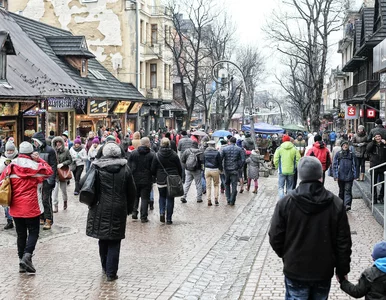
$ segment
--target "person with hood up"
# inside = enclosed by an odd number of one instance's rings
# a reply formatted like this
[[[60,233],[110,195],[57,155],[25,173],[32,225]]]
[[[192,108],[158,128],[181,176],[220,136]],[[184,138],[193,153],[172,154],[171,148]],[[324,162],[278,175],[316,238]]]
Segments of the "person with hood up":
[[[355,156],[349,149],[349,145],[348,141],[343,141],[341,144],[341,150],[335,156],[333,162],[333,175],[335,181],[338,181],[339,189],[339,196],[344,202],[347,211],[351,210],[352,200],[352,192],[353,180],[356,179],[356,165]]]
[[[76,166],[74,172],[73,170],[73,175],[75,182],[75,186],[74,195],[79,195],[80,190],[80,186],[79,182],[80,182],[81,175],[84,169],[85,162],[88,158],[86,151],[82,145],[82,143],[80,137],[77,137],[74,141],[74,146],[70,149],[70,153],[72,160],[72,161]]]
[[[186,130],[182,130],[181,133],[181,137],[178,142],[177,144],[177,148],[180,159],[181,158],[184,152],[188,149],[192,147],[192,145],[193,141],[189,138]],[[183,170],[182,171],[182,182],[185,183],[185,176],[186,178],[185,170],[184,166],[182,166]]]
[[[15,146],[13,140],[8,140],[6,144],[5,145],[5,150],[4,154],[0,157],[0,175],[4,171],[7,166],[18,156],[18,151]],[[12,217],[9,213],[9,207],[4,207],[5,216],[7,220],[7,224],[4,226],[4,230],[12,229],[14,226]]]
[[[274,164],[278,172],[278,190],[279,200],[283,197],[285,193],[284,190],[286,186],[286,193],[293,189],[293,184],[294,174],[297,167],[298,162],[300,158],[300,154],[299,152],[291,141],[289,135],[283,135],[282,139],[282,143],[279,148],[275,151],[274,158]]]
[[[114,142],[106,144],[103,148],[103,154],[101,158],[92,162],[89,172],[82,179],[82,183],[87,179],[87,175],[91,174],[91,170],[95,168],[97,173],[95,180],[96,198],[93,205],[89,207],[87,220],[86,235],[93,238],[99,239],[99,252],[102,269],[107,277],[107,281],[113,281],[118,279],[117,273],[118,269],[121,244],[121,240],[125,238],[126,224],[127,216],[132,212],[135,199],[136,189],[132,174],[122,151],[121,147]]]
[[[151,146],[150,140],[147,136],[140,139],[141,145],[136,150],[132,151],[129,160],[129,165],[133,174],[134,181],[136,186],[136,195],[132,215],[132,219],[138,219],[138,212],[139,202],[141,198],[140,214],[140,218],[142,223],[148,222],[148,209],[150,200],[150,196],[153,182],[151,168],[155,152],[150,148]]]
[[[50,230],[53,223],[52,192],[56,184],[57,164],[56,154],[54,149],[46,144],[46,140],[43,132],[37,132],[32,136],[32,140],[34,145],[34,149],[39,153],[39,156],[47,162],[53,170],[53,174],[49,177],[43,182],[42,197],[43,204],[44,208],[44,212],[41,217],[40,224],[43,225],[43,230]]]
[[[71,159],[70,151],[64,146],[65,144],[63,138],[57,135],[52,141],[52,146],[56,152],[57,162],[58,163],[57,168],[60,169],[64,166],[70,166],[72,162],[72,157]],[[59,200],[58,201],[59,192],[59,188],[61,191],[63,202],[63,210],[67,210],[67,203],[68,199],[67,192],[67,181],[59,181],[58,175],[56,179],[56,184],[53,193],[53,212],[56,213],[58,212],[58,206]]]
[[[43,212],[43,207],[42,200],[40,196],[41,185],[47,178],[53,175],[53,171],[49,164],[44,159],[40,158],[38,153],[34,149],[30,142],[22,142],[19,147],[19,156],[12,161],[6,168],[0,176],[0,183],[5,178],[6,174],[10,174],[12,189],[12,199],[9,211],[14,220],[16,229],[18,254],[19,258],[19,273],[35,273],[36,270],[32,262],[32,258],[39,235],[39,222],[40,216]]]
[[[365,162],[366,158],[365,157],[367,141],[367,133],[365,132],[365,128],[363,125],[359,125],[357,133],[354,136],[352,140],[352,145],[354,146],[355,150],[355,155],[357,159],[358,163],[357,173],[356,176],[358,179],[358,181],[364,181],[365,177]]]
[[[357,285],[355,285],[348,281],[346,277],[340,280],[340,285],[341,289],[351,296],[355,298],[360,298],[365,297],[365,300],[379,300],[386,299],[386,241],[383,241],[376,244],[373,249],[372,256],[374,263],[372,267],[366,269],[361,275]]]
[[[298,175],[301,182],[297,188],[278,201],[273,214],[269,231],[269,239],[271,247],[282,260],[284,267],[283,271],[285,276],[286,299],[327,299],[330,290],[331,280],[334,274],[334,269],[337,276],[342,279],[350,272],[351,250],[352,245],[350,228],[343,201],[331,192],[325,189],[321,181],[323,174],[322,166],[319,160],[314,157],[306,156],[300,159],[298,166]]]
[[[313,147],[306,152],[306,156],[314,156],[319,159],[322,165],[323,171],[323,185],[325,181],[325,173],[327,169],[331,166],[332,162],[332,161],[329,149],[327,148],[325,143],[322,141],[322,137],[318,134],[314,136],[314,141]]]
[[[384,128],[383,123],[384,122],[380,119],[377,119],[375,122],[375,126],[370,132],[368,136],[368,142],[371,142],[377,133],[378,133],[381,135],[382,139],[386,140],[386,128]]]
[[[131,143],[132,141],[132,146],[136,149],[141,145],[140,138],[141,140],[141,136],[140,132],[136,131],[135,133],[134,131],[133,137]]]

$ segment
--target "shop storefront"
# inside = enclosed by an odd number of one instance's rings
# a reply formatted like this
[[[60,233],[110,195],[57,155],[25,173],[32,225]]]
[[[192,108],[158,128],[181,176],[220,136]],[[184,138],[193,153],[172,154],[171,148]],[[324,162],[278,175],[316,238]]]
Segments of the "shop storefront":
[[[13,137],[17,142],[19,137],[18,134],[18,123],[19,107],[19,103],[0,102],[0,135],[2,139],[3,139],[7,137]]]

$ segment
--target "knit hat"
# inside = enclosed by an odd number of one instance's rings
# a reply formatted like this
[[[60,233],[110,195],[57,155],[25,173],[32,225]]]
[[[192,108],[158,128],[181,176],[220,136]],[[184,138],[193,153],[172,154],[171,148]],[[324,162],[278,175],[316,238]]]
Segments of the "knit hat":
[[[377,243],[374,247],[372,255],[373,259],[376,260],[380,258],[386,258],[386,241],[382,241],[382,242]]]
[[[29,154],[33,153],[34,150],[32,144],[28,142],[24,141],[26,142],[22,142],[19,146],[19,153],[22,154]]]
[[[382,124],[383,123],[381,119],[377,119],[375,122],[375,124]]]
[[[96,137],[92,140],[92,144],[99,144],[100,142],[98,137]]]
[[[80,137],[78,137],[74,140],[74,144],[82,144]]]
[[[106,142],[110,141],[114,141],[115,143],[116,139],[113,135],[109,135],[108,137],[107,135]]]
[[[282,142],[286,142],[291,140],[290,139],[289,135],[285,135],[287,134],[283,135],[282,140]]]
[[[8,141],[5,146],[5,151],[10,151],[8,150],[13,151],[16,149],[16,148],[14,144],[14,142],[10,141]]]
[[[318,141],[322,141],[322,136],[318,134],[314,136],[314,141],[317,142]]]
[[[341,147],[345,144],[349,145],[349,142],[346,140],[344,140],[340,143]]]
[[[68,139],[68,137],[69,134],[67,130],[63,132],[62,135],[62,136],[66,136]]]
[[[364,130],[365,127],[363,125],[359,125],[358,127],[358,131],[359,129]]]
[[[316,181],[322,178],[323,176],[322,166],[320,162],[316,157],[312,156],[303,156],[299,161],[297,169],[298,169],[298,176],[301,182],[305,180],[309,181]]]
[[[104,145],[103,148],[102,152],[103,156],[108,157],[121,157],[122,153],[121,148],[115,143],[111,142]]]

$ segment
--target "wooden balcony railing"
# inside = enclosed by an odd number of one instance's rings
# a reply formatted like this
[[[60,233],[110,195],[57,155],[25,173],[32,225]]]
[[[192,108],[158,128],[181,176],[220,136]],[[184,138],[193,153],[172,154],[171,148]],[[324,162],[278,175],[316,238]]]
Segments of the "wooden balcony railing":
[[[378,83],[378,81],[376,80],[365,80],[358,84],[358,88],[357,95],[359,96],[363,96],[365,95],[373,89]]]
[[[343,91],[343,100],[348,100],[353,98],[353,96],[357,94],[358,86],[359,85],[355,84],[351,86]]]

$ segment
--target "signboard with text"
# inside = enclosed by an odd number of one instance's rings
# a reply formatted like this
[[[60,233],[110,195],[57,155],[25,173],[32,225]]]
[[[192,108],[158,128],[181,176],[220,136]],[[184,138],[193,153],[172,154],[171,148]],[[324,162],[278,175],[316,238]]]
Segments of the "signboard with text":
[[[345,119],[358,119],[359,117],[359,111],[358,107],[354,106],[347,106],[345,110]]]
[[[106,100],[89,100],[89,114],[92,115],[106,115],[107,117],[108,111],[108,101]]]

